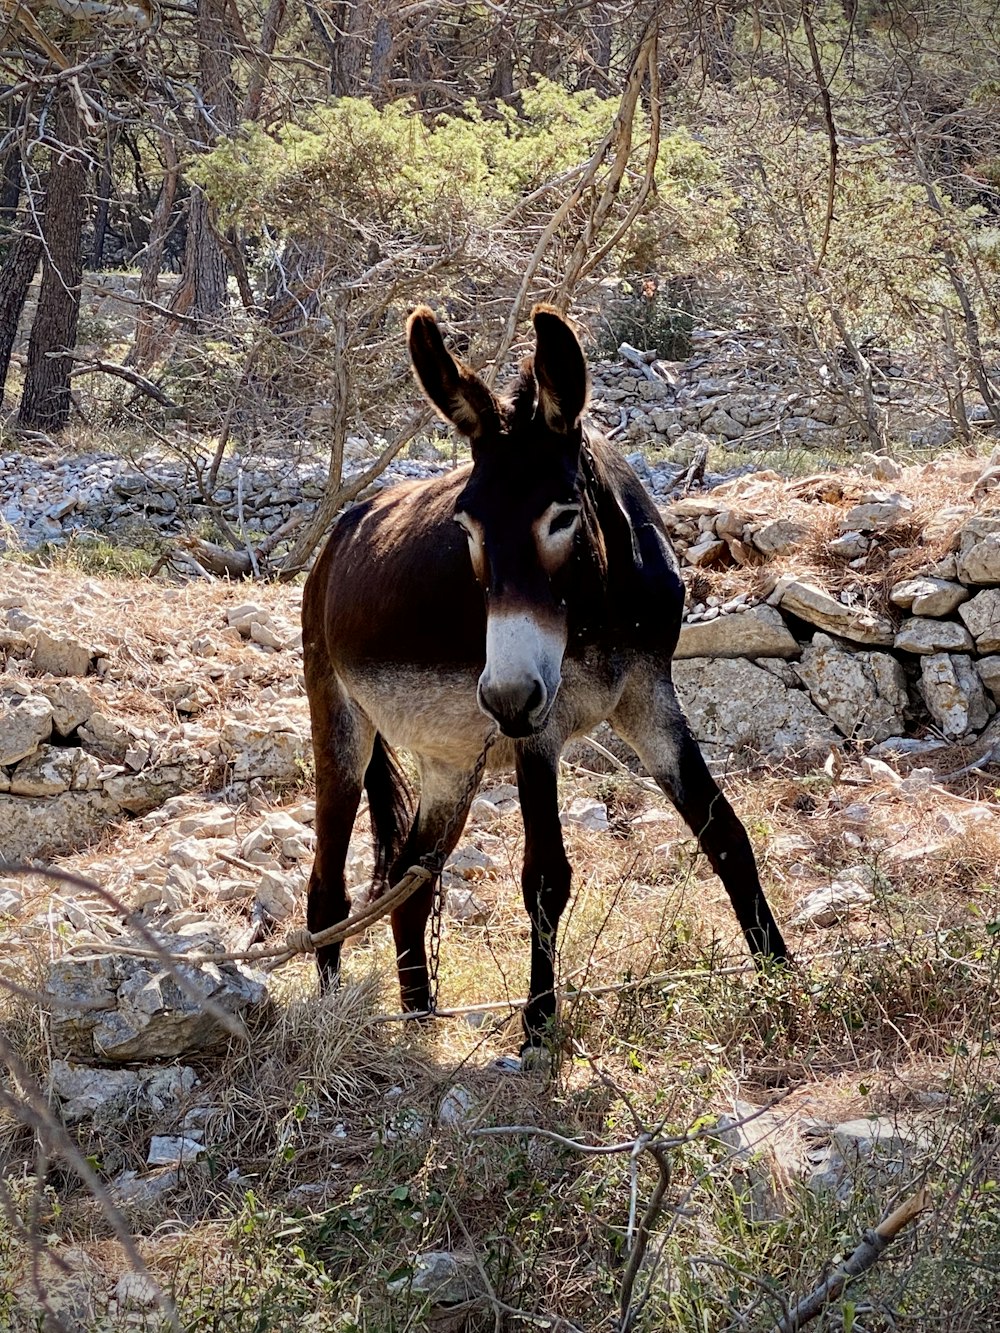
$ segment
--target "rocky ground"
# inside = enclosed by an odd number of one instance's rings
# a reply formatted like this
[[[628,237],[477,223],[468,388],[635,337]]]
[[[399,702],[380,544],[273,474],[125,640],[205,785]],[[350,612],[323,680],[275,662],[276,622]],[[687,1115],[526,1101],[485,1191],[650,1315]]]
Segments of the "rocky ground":
[[[912,1237],[824,1321],[826,1329],[985,1328],[1000,1294],[996,1130],[1000,718],[1000,458],[959,453],[904,467],[883,456],[794,478],[719,462],[726,415],[743,433],[808,415],[808,434],[848,428],[769,391],[761,378],[718,371],[710,350],[682,368],[605,367],[595,386],[597,411],[626,453],[639,438],[657,446],[629,456],[663,510],[689,585],[675,679],[695,732],[751,832],[769,898],[799,964],[792,976],[752,980],[727,901],[674,812],[606,733],[567,752],[560,799],[577,890],[562,949],[564,1059],[546,1082],[497,1065],[518,1043],[508,1004],[526,990],[527,933],[518,881],[522,844],[516,787],[490,779],[447,871],[441,995],[458,1012],[426,1033],[398,1024],[391,939],[382,921],[349,949],[344,990],[320,1001],[307,958],[270,971],[220,954],[273,943],[304,923],[303,895],[314,848],[310,745],[298,623],[301,587],[184,578],[167,566],[154,580],[96,574],[83,532],[129,545],[151,531],[163,548],[218,510],[228,522],[272,536],[318,496],[323,466],[302,453],[245,467],[227,461],[208,503],[195,470],[164,453],[74,455],[55,468],[23,450],[0,458],[0,500],[9,552],[0,562],[0,858],[47,864],[89,882],[0,873],[0,1004],[8,1074],[0,1084],[0,1152],[10,1233],[0,1240],[0,1323],[7,1327],[162,1328],[158,1290],[174,1298],[186,1329],[516,1328],[524,1316],[549,1329],[615,1328],[640,1214],[657,1174],[647,1150],[592,1159],[543,1136],[606,1144],[650,1130],[670,1139],[670,1182],[641,1268],[646,1296],[636,1327],[764,1329],[888,1208],[927,1183],[931,1204]],[[362,901],[372,859],[362,810],[348,857],[349,879]],[[447,467],[429,444],[385,479]]]

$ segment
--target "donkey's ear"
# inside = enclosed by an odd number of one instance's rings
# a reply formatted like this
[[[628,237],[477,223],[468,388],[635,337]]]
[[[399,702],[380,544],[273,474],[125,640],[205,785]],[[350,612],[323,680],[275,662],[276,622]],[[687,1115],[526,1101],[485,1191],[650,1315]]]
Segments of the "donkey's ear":
[[[556,309],[546,305],[536,305],[531,313],[536,335],[536,349],[534,359],[534,372],[538,388],[538,401],[548,428],[556,433],[568,435],[576,429],[587,402],[588,378],[584,355],[574,332]]]
[[[476,440],[498,423],[499,417],[496,401],[488,388],[474,372],[454,359],[446,348],[434,314],[427,306],[417,306],[410,315],[407,324],[408,345],[414,370],[423,390],[440,414],[471,440]]]

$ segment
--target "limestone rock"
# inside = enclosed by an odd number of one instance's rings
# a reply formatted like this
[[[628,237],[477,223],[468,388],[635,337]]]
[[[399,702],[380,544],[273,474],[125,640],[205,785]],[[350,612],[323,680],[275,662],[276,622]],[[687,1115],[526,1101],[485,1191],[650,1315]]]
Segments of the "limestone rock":
[[[913,503],[900,494],[883,492],[873,496],[865,502],[854,506],[845,516],[841,524],[842,530],[871,531],[884,531],[906,520],[913,512]]]
[[[817,634],[803,651],[801,662],[794,668],[808,690],[815,705],[831,719],[845,736],[882,741],[902,730],[908,700],[905,676],[899,663],[889,654],[846,650],[827,635]]]
[[[794,578],[784,587],[780,597],[780,604],[783,609],[818,628],[854,642],[890,646],[894,639],[894,630],[889,621],[864,609],[845,606],[817,585]]]
[[[160,961],[109,954],[92,955],[68,953],[51,965],[47,985],[53,1046],[59,1054],[113,1063],[175,1058],[190,1052],[212,1049],[229,1035],[216,1016],[203,1008],[203,999],[239,1022],[242,1015],[267,1003],[267,992],[263,977],[240,964],[231,962],[177,965],[184,989]],[[171,954],[223,951],[212,935],[157,934],[160,945]],[[140,948],[149,947],[142,937],[123,941]],[[80,1001],[91,1007],[79,1009]]]
[[[970,652],[973,647],[973,640],[967,629],[955,621],[939,620],[915,616],[905,620],[896,636],[894,645],[897,650],[920,655],[947,652]]]
[[[957,583],[937,577],[922,576],[897,583],[891,590],[889,595],[891,603],[906,610],[911,610],[914,616],[940,617],[949,615],[969,598],[969,591]]]
[[[693,659],[676,663],[672,676],[684,711],[698,740],[715,746],[722,756],[745,747],[768,754],[782,754],[790,751],[812,754],[822,753],[839,738],[829,719],[816,709],[804,691],[783,689],[770,672],[742,659]]]
[[[65,738],[88,720],[94,710],[94,701],[88,687],[80,681],[69,679],[52,681],[40,680],[36,686],[36,691],[48,698],[51,705],[53,726],[58,735]]]
[[[133,814],[144,814],[183,792],[190,782],[189,771],[180,765],[163,765],[148,768],[139,773],[119,775],[106,779],[103,785],[104,790],[119,808]]]
[[[967,628],[975,639],[977,650],[981,653],[992,653],[1000,650],[1000,589],[989,589],[978,593],[968,602],[959,609],[959,613]]]
[[[139,1114],[156,1116],[175,1112],[198,1083],[194,1070],[186,1066],[170,1066],[141,1069],[102,1069],[55,1059],[51,1066],[51,1081],[53,1090],[60,1100],[63,1121],[69,1125],[91,1119],[99,1129],[126,1121]]]
[[[977,670],[984,685],[995,701],[1000,702],[1000,656],[990,656],[979,660],[976,664]]]
[[[449,887],[445,899],[445,909],[449,917],[465,925],[485,925],[488,919],[488,908],[470,889],[462,887]]]
[[[573,824],[591,831],[606,831],[610,828],[606,804],[587,797],[581,797],[572,801],[560,816],[561,824]]]
[[[990,710],[980,677],[970,657],[962,655],[938,654],[922,658],[920,689],[928,709],[943,733],[954,740],[983,728],[990,719]]]
[[[788,519],[776,519],[761,526],[754,531],[750,539],[752,545],[766,555],[784,554],[798,547],[809,536],[809,528],[803,523]]]
[[[264,719],[254,722],[228,718],[223,725],[220,740],[222,754],[232,765],[233,779],[245,781],[255,778],[267,779],[279,782],[291,782],[300,778],[311,749],[308,733],[303,733],[282,719]]]
[[[57,795],[71,790],[84,790],[96,788],[99,766],[94,758],[78,747],[63,747],[42,745],[36,753],[20,762],[13,771],[10,783],[11,795],[35,797]]]
[[[0,845],[6,858],[16,861],[33,859],[57,853],[75,850],[95,840],[110,821],[120,813],[119,807],[104,791],[65,792],[52,797],[35,799],[27,797],[0,795]]]
[[[975,517],[966,522],[959,533],[958,566],[958,577],[963,583],[975,585],[990,584],[1000,584],[1000,515]]]
[[[35,694],[23,695],[18,692],[4,690],[0,695],[0,766],[11,765],[32,754],[42,742],[48,740],[52,730],[53,709],[49,701],[43,696]]]
[[[389,1290],[401,1293],[410,1293],[429,1300],[432,1304],[432,1314],[435,1307],[463,1304],[482,1295],[483,1289],[481,1277],[473,1256],[447,1251],[431,1251],[416,1255],[413,1261],[411,1274],[388,1281]]]
[[[698,567],[706,567],[711,565],[722,556],[727,547],[726,542],[706,533],[697,543],[689,547],[684,557],[688,564]]]
[[[677,649],[673,659],[727,657],[770,657],[789,658],[799,656],[799,646],[778,611],[765,604],[737,614],[720,615],[715,620],[682,625]]]
[[[32,630],[34,666],[41,673],[59,677],[86,676],[94,651],[85,643],[70,633],[55,633],[40,627]]]
[[[874,900],[869,888],[871,877],[864,866],[838,876],[829,884],[808,893],[797,903],[791,921],[792,926],[827,927],[846,917],[859,908]]]

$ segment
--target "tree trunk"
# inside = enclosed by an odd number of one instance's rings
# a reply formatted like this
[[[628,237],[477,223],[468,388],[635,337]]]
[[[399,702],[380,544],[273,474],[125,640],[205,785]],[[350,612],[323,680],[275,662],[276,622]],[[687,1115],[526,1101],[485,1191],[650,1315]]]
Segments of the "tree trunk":
[[[105,155],[98,182],[97,195],[97,208],[94,222],[90,264],[91,270],[99,270],[102,266],[110,209],[110,199],[113,186],[112,168],[115,143],[115,133],[109,129],[105,147]]]
[[[201,321],[208,321],[219,315],[227,305],[227,267],[222,247],[213,229],[211,205],[200,187],[191,186],[182,279],[170,307]],[[199,79],[203,113],[202,142],[208,147],[220,134],[229,134],[235,129],[236,97],[232,74],[232,48],[231,31],[227,15],[227,0],[198,0],[197,19]]]
[[[165,242],[169,228],[179,176],[179,159],[173,139],[161,129],[160,137],[165,163],[163,180],[152,218],[148,240],[142,262],[138,293],[140,300],[147,303],[156,303]],[[147,366],[156,354],[154,315],[146,306],[140,306],[138,310],[134,343],[126,362],[141,369]]]
[[[25,381],[18,418],[20,426],[52,433],[62,430],[68,422],[71,404],[70,383],[72,364],[71,352],[76,342],[82,275],[81,239],[87,174],[84,162],[76,150],[79,140],[79,124],[75,107],[67,94],[59,119],[59,138],[65,149],[60,153],[53,151],[46,200],[42,276],[38,301],[29,342]]]
[[[254,56],[256,62],[248,84],[241,112],[241,121],[255,121],[259,115],[266,79],[269,71],[274,50],[284,22],[287,0],[270,0],[262,23],[259,47]]]
[[[1,400],[20,319],[28,292],[42,252],[41,240],[37,235],[22,231],[11,245],[0,273],[0,396]]]

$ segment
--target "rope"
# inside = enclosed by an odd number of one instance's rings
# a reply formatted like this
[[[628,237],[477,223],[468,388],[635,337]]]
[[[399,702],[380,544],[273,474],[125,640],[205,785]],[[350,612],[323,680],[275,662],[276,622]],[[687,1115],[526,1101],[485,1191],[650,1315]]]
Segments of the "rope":
[[[244,950],[225,952],[174,954],[164,950],[124,946],[112,941],[88,944],[86,954],[73,956],[86,958],[95,953],[106,953],[189,966],[230,961],[251,962],[270,961],[270,971],[284,964],[297,955],[306,954],[366,930],[390,913],[433,877],[431,872],[422,866],[412,866],[390,890],[355,913],[323,930],[313,933],[305,929],[295,929],[289,932],[280,946],[257,946]]]

